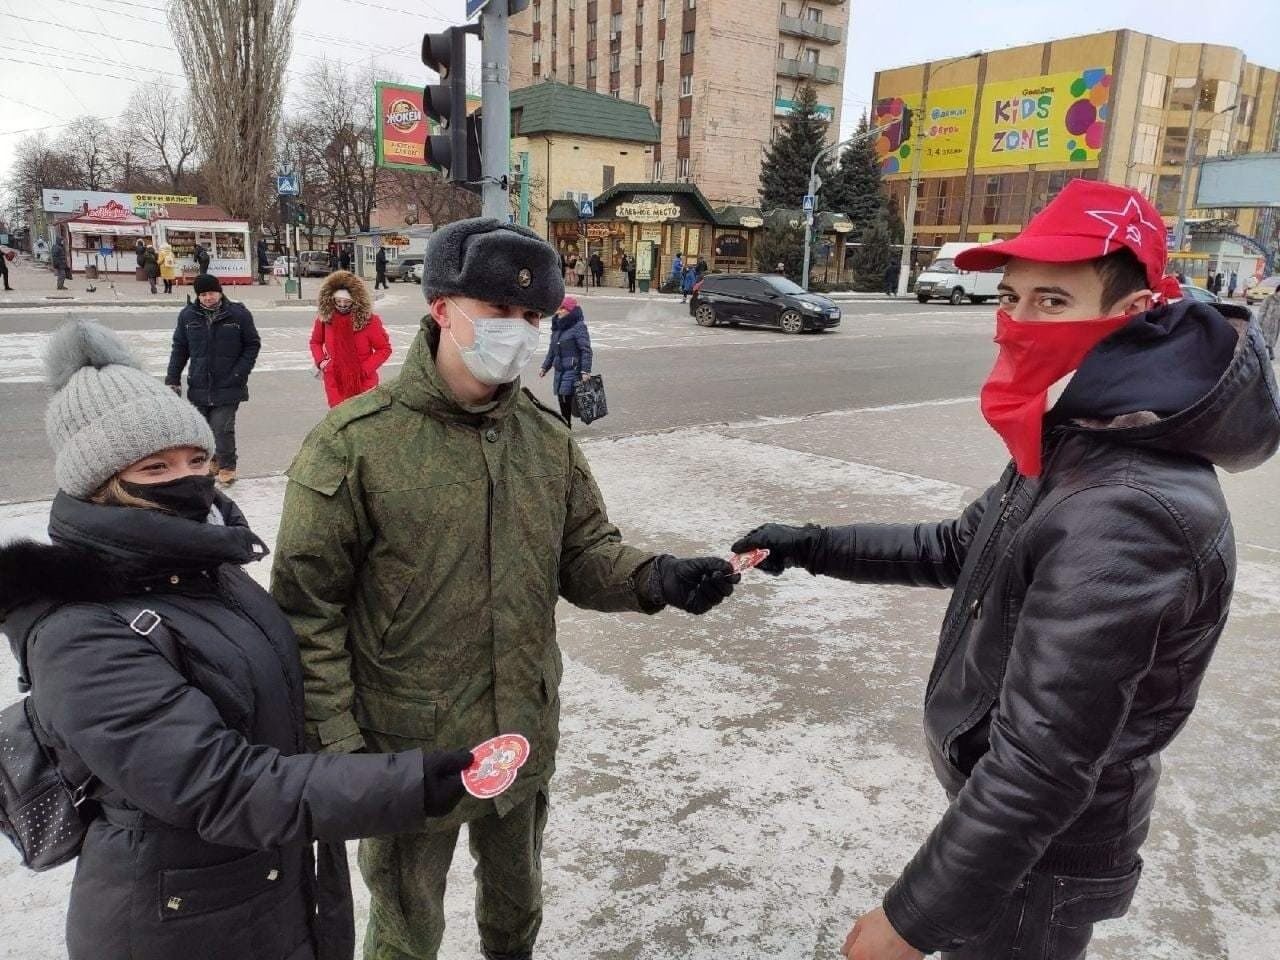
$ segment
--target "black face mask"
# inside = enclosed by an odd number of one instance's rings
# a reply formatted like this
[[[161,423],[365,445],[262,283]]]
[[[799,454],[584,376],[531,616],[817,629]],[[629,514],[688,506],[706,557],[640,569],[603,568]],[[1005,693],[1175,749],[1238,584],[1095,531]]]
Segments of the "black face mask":
[[[197,522],[206,522],[215,498],[215,478],[207,475],[190,475],[171,481],[155,484],[145,484],[121,481],[121,487],[131,495],[151,502],[172,512],[178,516]]]

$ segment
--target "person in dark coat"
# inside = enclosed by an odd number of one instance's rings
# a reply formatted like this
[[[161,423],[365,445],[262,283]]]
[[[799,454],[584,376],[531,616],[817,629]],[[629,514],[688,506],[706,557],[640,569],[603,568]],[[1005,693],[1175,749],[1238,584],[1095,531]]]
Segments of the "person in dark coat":
[[[9,279],[9,263],[15,252],[8,248],[0,246],[0,276],[3,280],[3,290],[10,291],[13,289],[10,284]]]
[[[350,251],[344,246],[341,250],[338,257],[338,268],[343,271],[349,271],[352,263],[352,257]]]
[[[375,257],[375,289],[388,289],[387,274],[387,258],[385,248],[380,246]]]
[[[160,273],[159,260],[156,249],[149,243],[144,250],[142,268],[149,283],[150,293],[157,294],[156,282]]]
[[[1233,270],[1230,274],[1227,284],[1227,298],[1230,299],[1235,297],[1235,293],[1238,283],[1238,272]]]
[[[354,950],[354,922],[343,840],[425,829],[430,818],[447,815],[464,795],[459,773],[473,762],[470,751],[316,755],[306,752],[302,674],[296,638],[280,609],[243,568],[268,554],[236,505],[216,491],[205,467],[214,438],[198,412],[142,371],[113,333],[87,320],[55,332],[47,360],[54,393],[47,412],[59,490],[49,520],[50,545],[23,540],[0,547],[0,616],[56,763],[77,758],[88,771],[88,825],[71,888],[65,933],[69,960],[350,960]],[[312,841],[321,841],[319,864],[313,856]]]
[[[631,257],[627,261],[626,273],[628,288],[629,293],[636,293],[637,258]]]
[[[572,430],[572,414],[575,386],[579,381],[587,379],[592,372],[593,354],[589,333],[582,308],[574,297],[566,296],[559,310],[553,315],[550,345],[539,376],[544,377],[554,368],[553,388],[559,402],[561,415]]]
[[[238,462],[236,450],[235,423],[239,404],[249,399],[248,380],[257,359],[261,343],[251,312],[242,304],[226,300],[216,277],[206,274],[197,277],[193,285],[198,301],[188,305],[179,314],[165,381],[175,393],[180,393],[182,372],[190,360],[190,368],[187,378],[188,398],[209,421],[216,439],[217,478],[221,484],[230,485],[236,481]]]
[[[1166,276],[1166,228],[1156,208],[1137,190],[1075,179],[1012,240],[965,250],[955,260],[959,270],[1003,270],[997,328],[1000,356],[981,393],[981,409],[1014,458],[999,480],[955,519],[937,523],[834,527],[765,525],[731,548],[771,550],[761,569],[775,574],[790,566],[851,581],[952,589],[924,705],[925,742],[950,806],[875,910],[858,919],[843,946],[846,960],[904,960],[941,950],[945,960],[1080,960],[1098,922],[1124,915],[1138,886],[1164,750],[1188,721],[1228,615],[1237,565],[1231,519],[1215,467],[1238,472],[1264,464],[1280,446],[1280,415],[1275,378],[1260,333],[1243,308],[1180,299],[1174,278]],[[1047,414],[1050,388],[1075,373]]]
[[[900,264],[892,262],[886,267],[884,274],[884,290],[887,295],[891,297],[896,296],[900,272]]]
[[[707,262],[703,257],[699,256],[696,265],[697,279],[701,279],[709,270],[709,266]]]
[[[267,243],[265,238],[259,238],[256,245],[257,272],[259,285],[267,285],[266,278],[271,268],[269,262]]]
[[[139,268],[145,268],[145,255],[147,244],[142,238],[138,238],[135,243],[135,248],[136,266]]]
[[[202,244],[198,244],[194,252],[194,256],[198,269],[198,275],[208,275],[209,271],[210,255],[207,248]]]
[[[597,289],[601,286],[605,270],[605,265],[599,253],[594,253],[590,260],[590,268],[594,285]]]

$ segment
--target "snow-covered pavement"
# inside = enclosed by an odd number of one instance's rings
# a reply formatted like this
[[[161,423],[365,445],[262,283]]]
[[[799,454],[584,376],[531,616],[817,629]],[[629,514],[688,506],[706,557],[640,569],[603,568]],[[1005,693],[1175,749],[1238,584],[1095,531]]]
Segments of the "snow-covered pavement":
[[[853,919],[876,902],[945,807],[919,741],[920,703],[946,594],[843,584],[793,572],[777,579],[750,573],[733,600],[705,618],[597,614],[562,605],[559,623],[565,655],[563,739],[545,853],[546,917],[540,954],[565,960],[833,959]],[[1274,955],[1280,934],[1280,793],[1277,754],[1280,666],[1273,639],[1280,624],[1280,538],[1268,502],[1280,469],[1271,464],[1251,478],[1228,481],[1242,553],[1235,611],[1194,717],[1169,754],[1143,881],[1129,917],[1099,927],[1094,960],[1249,960]],[[967,398],[792,419],[697,427],[584,443],[612,515],[630,542],[660,551],[725,553],[735,536],[765,520],[837,522],[929,519],[955,514],[994,474],[1002,452]],[[70,867],[41,876],[24,872],[7,849],[0,853],[0,957],[45,960],[62,956],[61,931]],[[445,960],[478,957],[468,856],[460,850],[452,871]],[[284,480],[269,478],[238,484],[234,494],[264,539],[273,540]],[[47,503],[0,505],[0,538],[41,534]]]

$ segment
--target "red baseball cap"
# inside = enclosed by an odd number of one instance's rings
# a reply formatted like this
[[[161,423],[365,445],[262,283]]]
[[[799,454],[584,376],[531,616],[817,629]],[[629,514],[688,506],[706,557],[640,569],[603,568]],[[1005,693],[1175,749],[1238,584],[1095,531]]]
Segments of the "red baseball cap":
[[[1130,249],[1144,266],[1151,290],[1158,289],[1167,261],[1166,227],[1156,208],[1138,191],[1098,181],[1074,179],[1013,239],[967,249],[955,257],[956,266],[963,270],[986,271],[1002,267],[1011,257],[1053,263],[1069,263],[1096,259],[1125,248]]]

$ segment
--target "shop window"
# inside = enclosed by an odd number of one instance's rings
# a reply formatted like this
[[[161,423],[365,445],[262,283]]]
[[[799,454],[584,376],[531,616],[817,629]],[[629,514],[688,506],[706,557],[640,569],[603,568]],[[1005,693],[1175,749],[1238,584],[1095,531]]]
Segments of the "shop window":
[[[692,95],[693,89],[692,84],[693,78],[691,74],[685,74],[681,76],[681,97],[687,97]]]
[[[695,36],[694,31],[685,31],[682,36],[682,44],[681,46],[682,54],[690,54],[694,52]]]

